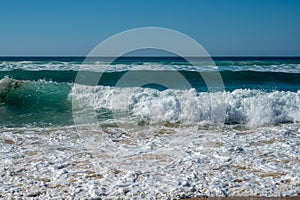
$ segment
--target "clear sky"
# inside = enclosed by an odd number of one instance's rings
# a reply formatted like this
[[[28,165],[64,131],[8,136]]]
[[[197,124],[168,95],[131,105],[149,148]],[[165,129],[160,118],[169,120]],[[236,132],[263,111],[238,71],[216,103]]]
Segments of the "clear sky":
[[[211,55],[218,56],[226,55],[237,56],[253,55],[262,56],[278,55],[289,56],[300,56],[300,0],[144,0],[58,0],[0,0],[0,55],[4,56],[9,55],[23,56],[34,55],[62,56],[71,55],[87,55],[98,43],[112,35],[132,28],[154,26],[173,29],[184,33],[198,41]]]

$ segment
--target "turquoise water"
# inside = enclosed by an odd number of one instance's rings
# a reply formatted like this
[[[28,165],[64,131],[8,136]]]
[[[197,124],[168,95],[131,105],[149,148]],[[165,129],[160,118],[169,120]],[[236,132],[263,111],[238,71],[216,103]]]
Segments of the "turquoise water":
[[[210,98],[202,99],[208,92],[207,86],[199,72],[203,75],[212,73],[216,70],[209,62],[203,61],[197,62],[197,66],[192,66],[184,60],[177,58],[122,58],[111,64],[104,61],[98,61],[87,63],[89,67],[88,73],[96,75],[103,72],[103,74],[97,85],[90,86],[81,85],[91,98],[88,105],[94,108],[100,121],[105,122],[116,118],[112,114],[124,112],[118,102],[108,106],[112,94],[129,93],[125,88],[114,87],[127,71],[160,74],[167,78],[172,70],[181,74],[189,82],[193,89],[178,91],[156,84],[151,84],[140,86],[136,86],[134,94],[130,96],[129,106],[126,110],[127,114],[138,123],[142,122],[153,123],[162,120],[174,123],[190,121],[195,122],[210,121],[209,112],[204,112],[205,108],[210,106]],[[73,118],[72,101],[73,95],[72,88],[81,65],[83,58],[0,58],[0,126],[5,127],[34,126],[66,126],[74,124]],[[300,59],[296,58],[240,58],[220,58],[215,61],[224,83],[225,88],[226,124],[248,124],[256,116],[252,116],[253,109],[258,109],[255,111],[265,113],[259,121],[267,121],[258,125],[285,123],[291,123],[300,121],[300,97],[299,93],[300,79]],[[182,104],[187,104],[198,111],[191,117],[185,117]],[[150,113],[143,110],[147,106],[151,109]],[[184,99],[189,94],[191,98]],[[120,103],[125,99],[119,99]],[[167,105],[170,101],[173,105]],[[158,106],[161,109],[155,110]],[[96,100],[92,98],[96,96]]]

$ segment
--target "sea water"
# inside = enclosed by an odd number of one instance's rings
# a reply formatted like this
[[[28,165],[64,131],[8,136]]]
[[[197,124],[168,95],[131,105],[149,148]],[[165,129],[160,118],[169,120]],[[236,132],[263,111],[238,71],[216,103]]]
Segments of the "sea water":
[[[84,197],[121,198],[181,198],[186,197],[248,195],[275,196],[300,195],[300,125],[300,59],[293,58],[216,58],[215,63],[224,83],[224,91],[210,92],[202,75],[214,73],[217,69],[208,62],[200,61],[193,65],[180,58],[147,58],[121,58],[110,64],[104,60],[83,63],[83,58],[0,58],[0,154],[1,158],[0,179],[0,197],[12,196],[67,197],[72,196],[79,199]],[[190,83],[190,88],[170,88],[154,83],[127,87],[118,85],[118,81],[129,71],[134,75],[143,74],[170,76],[175,72],[181,75]],[[101,73],[101,78],[96,85],[82,84],[76,82],[76,77],[83,64],[86,71],[93,74]],[[214,121],[212,114],[212,107],[225,111],[223,121]],[[91,113],[97,120],[96,124],[91,120]]]

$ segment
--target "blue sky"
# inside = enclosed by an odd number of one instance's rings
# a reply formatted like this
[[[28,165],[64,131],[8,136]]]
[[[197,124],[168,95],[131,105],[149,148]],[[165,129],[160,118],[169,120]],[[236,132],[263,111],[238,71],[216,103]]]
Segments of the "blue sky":
[[[243,56],[247,55],[266,56],[274,55],[293,56],[300,56],[300,1],[296,0],[151,0],[147,1],[137,0],[86,0],[63,0],[45,0],[41,1],[35,0],[1,0],[0,5],[1,9],[0,16],[0,55],[22,56],[35,55],[61,56],[72,55],[86,55],[100,42],[114,34],[133,28],[151,26],[170,28],[184,33],[198,41],[211,55],[217,56],[230,55]]]

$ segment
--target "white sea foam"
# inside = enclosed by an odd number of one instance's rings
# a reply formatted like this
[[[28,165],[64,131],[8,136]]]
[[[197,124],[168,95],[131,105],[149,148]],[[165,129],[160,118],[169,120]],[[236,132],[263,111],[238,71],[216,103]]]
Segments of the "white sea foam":
[[[196,134],[188,127],[184,128],[179,131],[174,130],[163,133],[143,134],[145,130],[138,132],[133,132],[131,128],[120,130],[113,128],[103,134],[88,127],[77,127],[81,131],[91,137],[77,137],[76,127],[27,128],[4,128],[0,130],[0,172],[2,184],[0,186],[0,197],[7,198],[14,197],[35,196],[39,198],[67,198],[71,196],[77,199],[91,198],[114,199],[179,199],[187,197],[244,196],[288,196],[300,194],[299,186],[300,182],[299,169],[299,137],[300,130],[299,124],[283,124],[285,125],[238,130],[227,127],[223,130],[202,130]],[[106,138],[110,138],[110,143],[103,144]],[[214,135],[212,139],[207,136]]]
[[[197,62],[192,65],[184,62],[178,63],[175,62],[166,64],[157,62],[116,63],[112,65],[107,62],[102,62],[98,61],[81,63],[82,62],[47,61],[2,61],[0,64],[0,71],[9,71],[19,69],[33,71],[48,70],[67,71],[69,70],[78,71],[79,69],[84,70],[100,72],[105,72],[103,71],[111,72],[133,70],[172,70],[201,71],[213,71],[217,70],[222,71],[248,71],[271,72],[300,73],[300,64],[296,63],[276,63],[264,64],[264,62],[259,63],[255,62],[251,65],[251,61],[247,63],[239,62],[234,62],[231,64],[226,62],[217,64],[218,68],[216,68],[216,65],[210,62]]]
[[[4,97],[12,88],[16,88],[19,87],[22,81],[18,81],[13,79],[6,76],[2,79],[0,79],[0,97],[3,98],[4,98]]]
[[[78,87],[74,87],[71,96],[78,104],[84,103],[83,108],[89,107],[93,110],[107,109],[115,113],[115,121],[127,120],[131,118],[146,121],[153,124],[164,121],[174,123],[180,123],[185,124],[192,123],[207,122],[214,123],[213,120],[212,106],[221,109],[225,107],[226,111],[224,118],[226,124],[245,124],[246,126],[253,127],[290,122],[300,122],[300,92],[280,91],[266,92],[259,90],[250,90],[238,89],[231,92],[218,93],[196,92],[195,89],[185,90],[174,90],[170,89],[162,91],[148,88],[124,88],[100,86],[95,87],[78,85]],[[127,113],[126,118],[116,118],[117,113]],[[218,113],[218,109],[214,111]]]
[[[4,77],[4,78],[0,80],[0,94],[2,95],[8,92],[11,86],[12,82],[13,79],[6,77]]]

